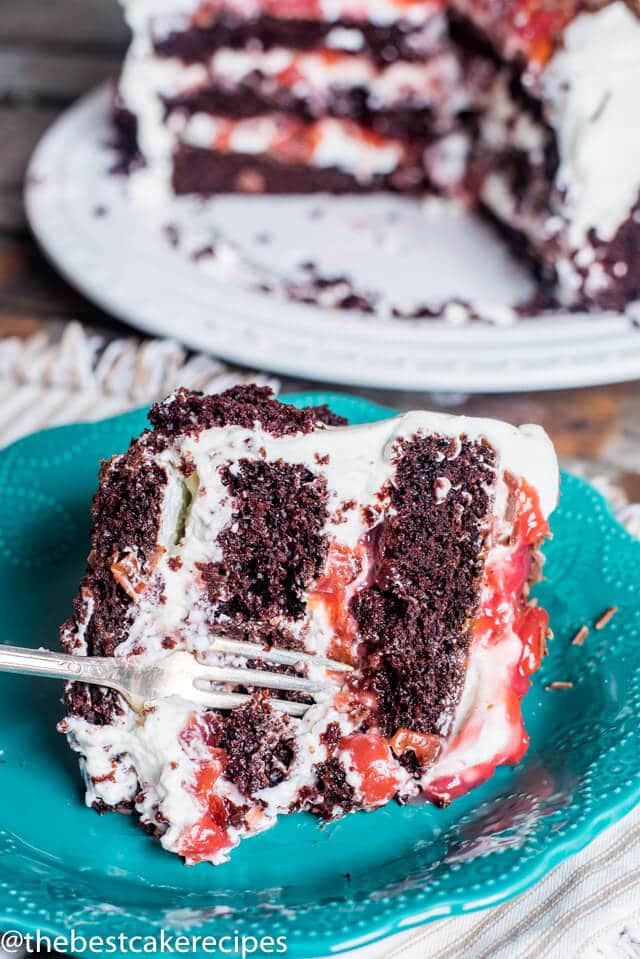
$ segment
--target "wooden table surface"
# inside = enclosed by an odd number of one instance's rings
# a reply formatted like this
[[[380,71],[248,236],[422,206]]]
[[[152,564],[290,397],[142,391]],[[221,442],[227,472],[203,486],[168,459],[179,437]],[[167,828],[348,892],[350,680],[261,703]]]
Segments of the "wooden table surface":
[[[0,0],[0,335],[29,333],[55,321],[77,319],[110,332],[121,332],[125,327],[82,297],[58,276],[40,253],[26,225],[22,204],[23,177],[29,155],[42,132],[65,107],[91,86],[115,74],[127,43],[127,33],[116,0]],[[548,428],[563,458],[585,460],[601,469],[613,470],[630,498],[640,501],[640,385],[636,383],[544,393],[468,397],[357,390],[366,396],[399,408],[414,406],[446,407],[449,411],[498,416],[515,422],[536,421]],[[287,379],[283,384],[288,388],[305,388],[315,384]]]

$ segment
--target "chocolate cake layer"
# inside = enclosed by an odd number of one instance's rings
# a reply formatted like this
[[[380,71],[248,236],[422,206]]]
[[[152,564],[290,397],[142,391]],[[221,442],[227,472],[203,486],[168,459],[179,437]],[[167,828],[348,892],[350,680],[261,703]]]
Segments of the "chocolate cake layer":
[[[252,428],[257,421],[263,430],[276,437],[298,432],[311,433],[319,424],[330,425],[346,425],[346,419],[332,412],[326,405],[300,408],[276,400],[271,388],[252,385],[233,387],[219,394],[207,395],[181,387],[173,395],[170,403],[158,403],[153,405],[149,413],[155,439],[168,439],[212,428],[231,425]]]
[[[255,73],[250,80],[231,88],[216,86],[208,87],[164,101],[168,114],[176,109],[189,115],[201,112],[236,118],[243,118],[276,113],[290,113],[303,122],[311,122],[326,115],[340,119],[348,119],[390,138],[409,139],[426,147],[441,131],[430,105],[414,105],[410,101],[383,108],[371,104],[368,92],[364,87],[336,89],[320,104],[308,98],[296,96],[288,87],[274,87],[273,79]]]
[[[476,609],[480,579],[482,575],[484,541],[488,532],[491,502],[489,492],[494,482],[495,452],[485,443],[463,440],[459,448],[450,438],[432,436],[401,443],[401,457],[390,493],[391,509],[375,538],[373,583],[354,597],[351,605],[367,650],[364,685],[375,692],[378,703],[374,720],[385,736],[391,736],[401,727],[424,733],[446,734],[462,687],[469,636],[467,631]],[[445,488],[446,496],[439,500],[437,490]]]
[[[328,36],[334,29],[357,30],[362,36],[362,44],[356,52],[370,56],[381,65],[398,60],[419,61],[427,57],[433,41],[423,26],[417,28],[409,24],[394,23],[382,26],[365,21],[350,21],[344,20],[328,21],[297,19],[280,19],[266,14],[254,19],[241,19],[228,12],[223,12],[213,25],[205,27],[192,26],[186,30],[153,37],[153,47],[156,54],[165,57],[175,57],[187,63],[204,62],[216,51],[222,48],[242,49],[249,46],[267,50],[278,46],[303,51],[313,50],[325,45]]]
[[[319,192],[338,194],[386,191],[411,194],[424,192],[429,186],[418,157],[414,165],[408,165],[387,175],[376,175],[365,181],[359,181],[355,176],[333,167],[325,168],[293,163],[281,163],[266,155],[229,154],[217,153],[202,148],[180,145],[174,154],[173,187],[176,194],[261,193],[283,194],[292,193],[305,194]]]
[[[131,598],[114,577],[113,565],[129,554],[143,574],[153,565],[166,478],[165,471],[145,457],[142,450],[134,444],[124,456],[102,463],[99,477],[100,483],[92,504],[93,527],[88,565],[79,596],[74,601],[74,618],[61,628],[61,640],[68,652],[74,652],[73,629],[75,620],[84,622],[88,611],[85,596],[91,596],[92,611],[84,635],[87,655],[110,656],[126,635]],[[118,697],[110,690],[95,686],[86,687],[77,683],[68,685],[65,701],[70,712],[97,724],[110,723],[117,708]]]
[[[262,623],[274,624],[281,616],[293,621],[303,618],[305,610],[304,593],[321,572],[326,558],[327,544],[322,532],[327,519],[326,485],[301,464],[271,463],[243,460],[232,470],[226,469],[220,479],[232,496],[233,510],[230,524],[219,536],[217,542],[221,552],[220,559],[201,568],[211,606],[217,610],[216,619],[259,628]]]

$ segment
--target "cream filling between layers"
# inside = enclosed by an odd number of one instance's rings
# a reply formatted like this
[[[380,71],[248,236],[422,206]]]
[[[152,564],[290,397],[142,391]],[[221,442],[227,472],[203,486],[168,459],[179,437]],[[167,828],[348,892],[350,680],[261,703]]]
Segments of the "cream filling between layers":
[[[299,163],[320,168],[335,168],[352,175],[359,180],[366,181],[377,175],[391,174],[399,166],[406,154],[405,146],[399,141],[366,133],[358,125],[351,122],[325,117],[310,125],[304,125],[284,115],[270,114],[252,118],[235,120],[204,113],[197,113],[189,117],[172,113],[167,124],[181,143],[224,153],[235,153],[256,156],[265,154],[285,163]]]
[[[281,47],[266,51],[224,49],[215,53],[206,64],[185,65],[173,59],[157,64],[158,92],[168,96],[189,92],[210,84],[236,86],[256,72],[263,76],[273,94],[282,86],[300,98],[315,101],[326,99],[334,91],[366,87],[368,102],[374,106],[384,107],[407,101],[418,106],[432,105],[449,114],[455,114],[470,106],[469,92],[465,88],[460,63],[452,52],[444,49],[433,53],[426,64],[399,60],[381,69],[368,55],[341,53],[325,49],[303,53]]]

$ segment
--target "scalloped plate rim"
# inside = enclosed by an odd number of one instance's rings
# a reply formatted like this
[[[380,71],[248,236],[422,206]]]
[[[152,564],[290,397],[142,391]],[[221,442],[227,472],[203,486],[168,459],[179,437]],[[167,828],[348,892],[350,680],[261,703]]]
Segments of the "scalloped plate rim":
[[[525,892],[560,864],[585,848],[608,828],[622,819],[640,803],[640,780],[617,793],[618,794],[576,829],[557,836],[552,844],[524,864],[516,876],[503,876],[489,898],[445,892],[446,900],[440,903],[438,895],[430,909],[419,909],[419,904],[412,902],[412,890],[406,891],[404,903],[399,903],[392,917],[367,917],[367,932],[358,934],[357,922],[350,925],[348,918],[341,918],[340,938],[319,935],[314,937],[294,936],[288,940],[288,955],[296,959],[310,959],[321,954],[336,955],[373,944],[397,933],[416,929],[436,920],[469,914],[498,906]],[[367,413],[374,413],[382,419],[396,414],[400,411],[354,395],[332,390],[310,390],[283,394],[278,399],[299,405],[341,402]],[[110,417],[83,423],[72,423],[38,430],[13,442],[0,450],[0,470],[6,456],[46,435],[74,433],[80,430],[108,429],[109,424],[142,417],[149,408],[145,405]],[[50,935],[68,935],[72,926],[47,920],[40,923],[35,919],[26,918],[19,921],[7,910],[8,902],[3,902],[4,890],[0,889],[0,929],[19,926],[21,932],[35,934],[37,930]],[[608,522],[640,554],[640,542],[619,523],[608,501],[588,481],[562,470],[562,476],[588,489],[600,504]],[[345,897],[323,900],[323,910],[344,904],[349,901]],[[0,877],[12,873],[11,864],[5,860],[0,865]],[[189,929],[190,934],[204,927],[200,924]],[[370,897],[360,895],[353,898],[362,900]]]

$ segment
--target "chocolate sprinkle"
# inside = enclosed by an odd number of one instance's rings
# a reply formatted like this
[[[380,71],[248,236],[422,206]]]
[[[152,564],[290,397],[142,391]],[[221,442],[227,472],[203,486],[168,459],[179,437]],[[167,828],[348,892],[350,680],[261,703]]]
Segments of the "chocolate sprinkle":
[[[613,606],[605,610],[596,622],[594,628],[599,631],[603,629],[611,620],[618,611],[618,606]]]
[[[572,640],[572,645],[581,646],[583,645],[589,633],[589,629],[587,625],[582,625],[578,631],[577,631]]]

